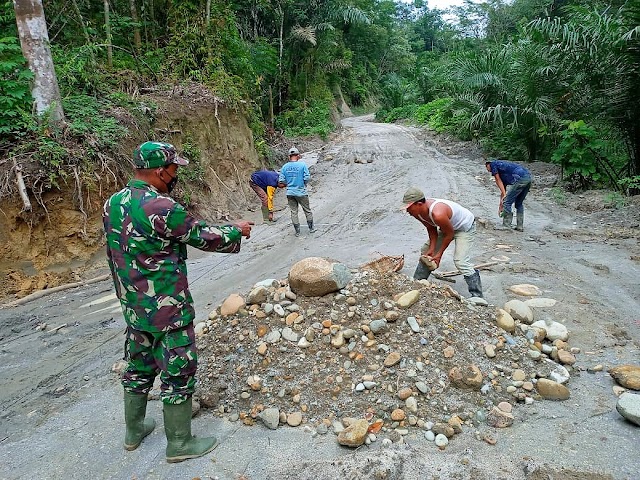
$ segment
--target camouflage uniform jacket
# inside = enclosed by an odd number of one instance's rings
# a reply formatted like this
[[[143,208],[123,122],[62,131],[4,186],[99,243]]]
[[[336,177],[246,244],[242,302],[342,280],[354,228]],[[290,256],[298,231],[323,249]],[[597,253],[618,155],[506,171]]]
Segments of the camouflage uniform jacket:
[[[186,262],[187,254],[187,244],[202,250],[229,253],[239,252],[241,242],[241,230],[231,225],[217,227],[209,226],[190,215],[183,206],[142,180],[133,179],[125,188],[111,196],[104,206],[103,218],[107,247],[107,255],[117,295],[122,305],[126,323],[135,329],[155,333],[184,327],[193,321],[195,314],[192,298],[188,287]]]

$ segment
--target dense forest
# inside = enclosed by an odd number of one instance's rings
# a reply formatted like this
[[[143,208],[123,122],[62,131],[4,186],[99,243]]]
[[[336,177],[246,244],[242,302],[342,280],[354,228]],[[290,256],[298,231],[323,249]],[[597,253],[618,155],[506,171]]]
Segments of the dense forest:
[[[122,116],[153,117],[156,105],[140,100],[140,92],[195,83],[249,119],[258,154],[268,157],[271,135],[326,137],[335,127],[332,112],[340,97],[357,113],[375,111],[378,121],[409,121],[464,139],[477,139],[488,156],[520,161],[547,161],[561,164],[564,177],[577,188],[605,187],[636,194],[640,186],[640,0],[527,0],[470,2],[446,12],[429,8],[428,1],[358,0],[126,0],[14,0],[0,5],[0,165],[6,165],[0,180],[0,198],[15,194],[14,174],[23,169],[31,170],[26,187],[36,193],[59,188],[62,180],[88,176],[99,168],[108,168],[110,152],[130,131]]]

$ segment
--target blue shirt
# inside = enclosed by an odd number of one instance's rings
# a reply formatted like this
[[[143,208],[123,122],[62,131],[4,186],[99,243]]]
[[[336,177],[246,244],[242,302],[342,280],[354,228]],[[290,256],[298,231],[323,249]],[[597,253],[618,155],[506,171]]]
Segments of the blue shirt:
[[[280,170],[279,181],[287,185],[286,196],[307,196],[306,184],[310,178],[310,173],[306,164],[303,161],[287,162]]]
[[[266,191],[268,185],[277,189],[277,187],[279,176],[278,172],[267,170],[262,170],[254,172],[251,176],[251,181],[262,189]]]
[[[531,176],[529,171],[525,168],[515,163],[501,160],[490,161],[490,167],[492,176],[499,174],[504,185],[512,185],[524,179],[530,179]]]

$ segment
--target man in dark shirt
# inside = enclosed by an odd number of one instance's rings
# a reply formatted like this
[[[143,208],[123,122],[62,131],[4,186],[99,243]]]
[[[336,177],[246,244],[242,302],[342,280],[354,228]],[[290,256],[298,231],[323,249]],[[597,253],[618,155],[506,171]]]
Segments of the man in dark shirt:
[[[273,200],[278,184],[279,173],[271,170],[260,170],[252,173],[249,183],[250,186],[261,200],[262,206],[261,208],[264,222],[275,222],[273,211]]]
[[[513,217],[512,206],[515,202],[517,224],[514,230],[523,231],[524,217],[524,209],[523,202],[529,191],[532,181],[530,172],[525,168],[515,163],[502,160],[496,160],[490,161],[488,159],[485,163],[486,170],[494,177],[501,194],[498,213],[503,219],[503,227],[510,228]]]
[[[179,157],[172,144],[158,142],[146,142],[134,151],[135,176],[124,188],[110,197],[104,205],[103,216],[108,262],[126,323],[125,359],[129,362],[121,378],[124,389],[124,409],[126,429],[124,449],[135,450],[156,425],[152,418],[146,419],[147,394],[153,385],[156,375],[160,374],[165,433],[167,438],[166,459],[171,463],[201,456],[213,449],[217,442],[215,437],[195,438],[191,433],[192,398],[196,382],[197,356],[193,323],[195,313],[187,279],[187,245],[210,252],[235,253],[240,250],[242,237],[250,238],[251,222],[239,222],[234,225],[212,226],[196,219],[168,195],[176,184],[178,166],[187,166],[188,160]]]

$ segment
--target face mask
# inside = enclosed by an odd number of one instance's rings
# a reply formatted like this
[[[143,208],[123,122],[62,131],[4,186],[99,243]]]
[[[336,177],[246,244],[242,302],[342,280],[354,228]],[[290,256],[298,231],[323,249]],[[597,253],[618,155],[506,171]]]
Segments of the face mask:
[[[171,180],[168,182],[164,182],[164,180],[162,180],[165,184],[167,188],[168,193],[171,193],[172,191],[175,187],[178,181],[178,180],[177,176],[171,176],[171,175],[165,168],[165,172],[170,176]]]

